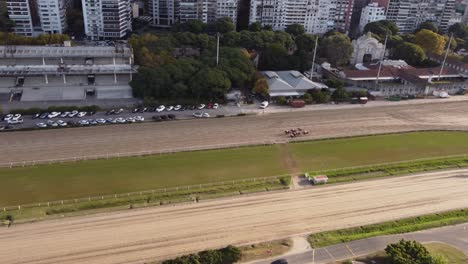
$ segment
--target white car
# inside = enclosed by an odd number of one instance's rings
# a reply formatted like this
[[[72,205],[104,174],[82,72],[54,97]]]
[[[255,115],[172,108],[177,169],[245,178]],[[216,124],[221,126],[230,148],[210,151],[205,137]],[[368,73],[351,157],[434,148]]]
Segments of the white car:
[[[176,105],[173,110],[175,111],[179,111],[182,107],[181,105]]]
[[[68,125],[66,121],[65,123],[63,120],[58,120],[57,122],[58,126],[63,127],[67,126]]]
[[[67,116],[71,118],[72,118],[78,115],[80,113],[76,110],[74,110]]]
[[[64,112],[59,116],[63,118],[69,116],[70,112]]]
[[[7,121],[8,124],[19,124],[23,123],[23,119],[22,118],[18,118],[18,119],[13,118]]]
[[[46,117],[50,118],[48,119],[57,117],[62,113],[58,112],[51,112],[51,114],[50,112],[48,116]]]
[[[207,106],[205,104],[201,104],[196,108],[200,110],[205,108]]]
[[[197,118],[199,118],[203,117],[203,113],[195,112],[197,113],[193,113],[193,116]]]
[[[45,128],[48,126],[44,123],[38,123],[37,122],[36,127],[41,128]]]
[[[48,120],[47,123],[47,125],[53,127],[57,127],[58,125],[59,124],[51,120]]]
[[[261,109],[264,109],[268,107],[269,103],[268,101],[265,101],[261,103],[260,106]]]
[[[101,124],[105,124],[106,122],[106,120],[102,118],[96,120],[97,122],[97,123]]]
[[[135,119],[135,121],[139,122],[143,122],[145,120],[144,117],[140,116],[137,116],[133,119]]]
[[[127,121],[123,118],[118,118],[114,120],[116,121],[114,122],[119,123],[124,123]]]
[[[80,120],[78,123],[81,125],[89,125],[89,124],[88,120]]]
[[[216,102],[213,106],[213,109],[218,109],[219,108],[219,104],[217,103]]]
[[[116,123],[116,120],[112,118],[107,118],[106,121],[108,123]]]
[[[202,117],[204,118],[208,118],[211,116],[207,113],[203,113]]]
[[[20,114],[13,114],[15,115],[11,118],[14,119],[19,119],[23,116]]]
[[[13,118],[13,114],[7,114],[3,119],[4,121],[8,121],[12,119]]]
[[[79,112],[77,115],[78,119],[79,118],[86,116],[87,112]]]
[[[129,118],[126,118],[126,122],[130,123],[134,123],[135,122],[135,118],[131,117],[127,117]]]
[[[166,110],[167,111],[172,111],[174,108],[174,106],[168,106]]]
[[[165,110],[167,108],[163,105],[160,105],[156,110],[157,112],[161,112]]]
[[[120,109],[114,112],[114,114],[120,114],[125,110],[121,108]]]

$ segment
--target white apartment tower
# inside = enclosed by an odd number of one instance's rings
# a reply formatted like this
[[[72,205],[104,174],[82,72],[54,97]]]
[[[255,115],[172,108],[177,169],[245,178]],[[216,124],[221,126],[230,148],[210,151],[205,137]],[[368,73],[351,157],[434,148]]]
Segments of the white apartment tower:
[[[401,33],[411,33],[418,28],[421,23],[427,21],[431,21],[435,23],[442,32],[446,32],[450,24],[450,19],[455,13],[455,0],[390,0],[389,7],[387,13],[387,19],[394,21],[397,25]]]
[[[330,30],[338,30],[342,32],[348,32],[350,25],[354,0],[251,0],[250,13],[250,19],[249,23],[259,22],[264,26],[268,25],[277,30],[284,30],[288,25],[295,24],[300,24],[304,25],[306,32],[316,34],[323,34]]]
[[[386,19],[385,11],[385,7],[381,7],[378,3],[372,3],[364,7],[362,11],[359,26],[360,33],[364,31],[364,27],[369,23]]]
[[[8,17],[16,23],[14,30],[16,34],[27,36],[36,36],[43,33],[48,33],[52,34],[57,33],[63,34],[67,28],[66,17],[66,13],[71,1],[69,0],[7,0]]]
[[[168,26],[172,25],[175,21],[175,12],[176,8],[175,1],[173,0],[152,0],[148,2],[149,6],[149,9],[148,7],[149,12],[152,16],[152,24],[155,25],[164,26]]]
[[[131,23],[132,19],[131,14],[132,10],[130,0],[82,0],[84,21],[85,27],[85,32],[88,37],[93,40],[108,39],[117,39],[125,37],[131,29]]]

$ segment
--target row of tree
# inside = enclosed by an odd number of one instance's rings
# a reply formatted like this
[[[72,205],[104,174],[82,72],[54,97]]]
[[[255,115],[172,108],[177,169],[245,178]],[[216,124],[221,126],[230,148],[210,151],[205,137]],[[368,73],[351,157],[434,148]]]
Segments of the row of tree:
[[[64,40],[65,41],[71,40],[69,36],[65,34],[43,34],[36,37],[29,37],[17,35],[13,33],[8,33],[0,32],[0,45],[42,45],[59,44],[63,44]]]
[[[242,254],[240,249],[236,247],[230,246],[221,249],[215,250],[208,250],[197,253],[199,254],[194,254],[182,256],[172,260],[167,260],[162,263],[165,264],[232,264],[237,262],[241,260]]]

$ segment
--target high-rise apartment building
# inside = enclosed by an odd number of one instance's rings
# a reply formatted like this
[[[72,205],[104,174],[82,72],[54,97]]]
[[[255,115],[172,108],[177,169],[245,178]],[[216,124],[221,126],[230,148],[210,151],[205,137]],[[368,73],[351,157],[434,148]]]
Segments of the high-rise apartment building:
[[[455,0],[390,0],[387,12],[387,19],[394,21],[398,27],[401,33],[411,33],[418,28],[418,27],[422,22],[429,21],[434,22],[442,32],[446,32],[450,24],[450,20],[455,12]]]
[[[131,29],[131,23],[132,19],[131,14],[131,5],[130,0],[82,0],[84,22],[85,28],[85,33],[87,37],[93,40],[106,39],[117,39],[125,37]]]
[[[15,26],[14,30],[16,34],[27,36],[35,36],[44,33],[63,33],[67,30],[66,13],[71,1],[69,0],[7,0],[7,7],[9,18],[15,22]]]
[[[386,19],[385,11],[385,7],[379,6],[379,4],[377,3],[371,3],[362,9],[359,27],[360,32],[364,32],[364,27],[369,23]]]
[[[149,0],[149,13],[153,18],[152,23],[156,26],[170,26],[176,22],[186,22],[192,20],[199,20],[205,23],[209,23],[215,21],[217,18],[230,17],[236,24],[237,20],[237,16],[239,0]]]
[[[304,25],[305,29],[308,33],[312,33],[323,34],[330,30],[336,30],[347,33],[350,29],[351,19],[353,8],[354,0],[251,0],[250,15],[250,23],[259,22],[263,25],[267,25],[272,27],[277,30],[284,30],[288,25],[295,24],[300,24]]]

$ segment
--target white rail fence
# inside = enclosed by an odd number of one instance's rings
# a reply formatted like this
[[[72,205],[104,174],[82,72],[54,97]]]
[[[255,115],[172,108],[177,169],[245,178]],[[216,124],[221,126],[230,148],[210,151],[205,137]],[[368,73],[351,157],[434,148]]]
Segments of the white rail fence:
[[[109,200],[123,198],[139,197],[149,195],[168,193],[182,191],[198,190],[203,188],[232,185],[251,182],[273,182],[283,177],[290,176],[288,175],[280,175],[276,176],[253,178],[243,179],[209,183],[185,186],[173,187],[149,190],[125,193],[106,195],[96,196],[92,196],[81,198],[71,199],[67,199],[54,201],[26,204],[21,205],[0,207],[1,212],[21,210],[29,208],[48,207],[60,205],[66,205],[75,204],[94,201]]]

